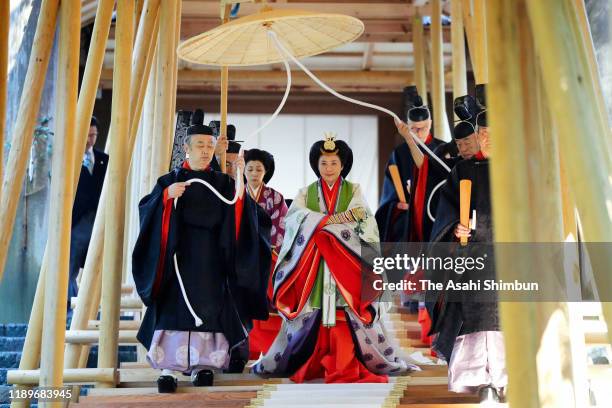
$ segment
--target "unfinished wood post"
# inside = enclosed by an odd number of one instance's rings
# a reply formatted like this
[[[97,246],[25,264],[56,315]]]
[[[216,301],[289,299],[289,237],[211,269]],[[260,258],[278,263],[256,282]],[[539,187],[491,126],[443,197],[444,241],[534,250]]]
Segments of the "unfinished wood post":
[[[126,0],[117,2],[116,44],[113,71],[113,91],[111,121],[113,132],[110,153],[111,158],[107,174],[108,186],[108,199],[106,203],[105,232],[104,236],[105,248],[103,259],[101,313],[102,324],[100,334],[98,368],[113,368],[117,367],[118,325],[120,310],[121,284],[121,273],[124,235],[125,200],[126,188],[124,180],[129,164],[128,148],[130,125],[130,89],[134,26],[134,0]],[[102,387],[113,387],[114,383],[98,383]]]
[[[517,171],[516,163],[524,162],[527,153],[525,141],[525,121],[523,107],[521,65],[512,63],[522,57],[518,32],[520,28],[515,3],[502,0],[490,0],[488,6],[488,41],[493,44],[504,44],[503,48],[494,46],[489,54],[489,63],[497,68],[491,72],[488,90],[488,107],[493,156],[490,161],[490,172],[494,234],[494,242],[519,243],[528,243],[532,236],[529,199],[517,199],[529,193],[529,179],[524,167],[519,166]],[[536,323],[534,303],[524,302],[500,302],[499,309],[506,350],[506,364],[509,382],[508,389],[509,402],[512,406],[529,407],[539,407],[539,399],[536,357],[538,349],[538,339],[535,332]],[[516,279],[531,267],[528,260],[513,253],[509,250],[496,251],[496,278],[506,280]]]
[[[4,159],[4,140],[6,120],[6,108],[8,93],[8,62],[9,40],[10,10],[10,2],[6,1],[0,3],[0,196],[2,192],[3,167]]]
[[[595,86],[600,89],[603,89],[597,60],[592,36],[585,3],[585,0],[574,0],[574,13],[577,17],[580,31],[587,56],[588,63],[591,74],[595,82]],[[604,98],[604,94],[601,92],[596,92],[597,104],[601,116],[607,118],[606,102]],[[610,13],[612,14],[612,9],[610,9]],[[612,27],[609,32],[612,33]]]
[[[107,199],[107,182],[105,181],[95,222],[93,228],[84,268],[80,291],[77,297],[77,305],[74,312],[71,326],[71,330],[86,329],[91,312],[95,318],[100,302],[92,302],[92,294],[99,297],[100,273],[104,243],[105,207]],[[130,115],[132,122],[140,116],[137,112],[139,104],[137,98],[148,79],[148,71],[151,65],[152,54],[147,52],[156,41],[157,36],[156,21],[159,5],[159,0],[147,2],[143,8],[143,14],[137,37],[136,49],[132,63],[133,70],[131,74],[132,78],[130,82],[131,89],[130,94]],[[86,347],[69,344],[66,347],[66,368],[72,368],[79,367],[79,355],[86,351]],[[131,135],[126,144],[130,157],[133,147]]]
[[[169,148],[167,144],[172,142],[174,134],[173,121],[169,120],[173,113],[172,98],[173,88],[173,76],[177,66],[174,66],[176,50],[174,39],[177,6],[176,2],[163,2],[160,7],[159,46],[157,57],[156,110],[154,118],[154,134],[157,142],[160,146],[153,146],[152,175],[155,179],[168,171],[169,165],[168,154]]]
[[[78,91],[78,73],[79,65],[81,0],[64,0],[60,7],[60,19],[58,73],[56,83],[56,107],[55,120],[56,128],[52,166],[49,216],[49,254],[50,264],[45,279],[45,288],[48,293],[44,302],[45,308],[43,326],[43,340],[41,357],[40,386],[49,387],[61,387],[63,383],[63,367],[67,293],[69,264],[72,205],[74,193],[73,174],[75,170],[74,155],[74,144],[76,136],[76,122]],[[43,407],[61,407],[61,402],[44,402]]]
[[[612,184],[609,179],[612,172],[611,137],[607,122],[598,106],[597,92],[601,92],[590,68],[588,56],[573,0],[527,2],[527,9],[540,61],[545,89],[553,120],[558,126],[559,146],[564,158],[569,181],[573,190],[595,279],[600,294],[612,294],[612,253],[599,245],[589,245],[588,243],[612,242]],[[608,327],[612,327],[612,302],[603,302],[602,307]],[[612,343],[612,331],[608,330],[608,339]],[[582,136],[581,143],[576,143],[577,134]]]
[[[487,29],[486,4],[486,0],[463,0],[463,8],[464,22],[469,48],[472,65],[476,84],[485,84],[489,82],[488,64]]]
[[[419,94],[422,98],[425,105],[428,105],[427,88],[426,61],[425,48],[425,43],[423,23],[422,19],[418,11],[416,11],[412,21],[413,35],[414,66],[415,78],[415,83]]]
[[[432,92],[434,136],[440,140],[447,141],[451,141],[447,116],[446,118],[445,99],[444,68],[443,51],[442,46],[443,44],[441,14],[442,13],[441,0],[432,0],[432,17],[431,31],[432,53]]]
[[[0,281],[2,280],[18,204],[20,197],[33,138],[34,129],[37,119],[55,32],[59,0],[43,0],[30,56],[27,73],[24,82],[25,86],[21,95],[19,109],[12,133],[10,153],[5,167],[11,169],[10,174],[4,177],[0,202],[0,255]]]
[[[467,94],[467,84],[466,63],[465,42],[462,4],[462,0],[451,0],[451,31],[452,53],[452,66],[453,88],[453,99]]]

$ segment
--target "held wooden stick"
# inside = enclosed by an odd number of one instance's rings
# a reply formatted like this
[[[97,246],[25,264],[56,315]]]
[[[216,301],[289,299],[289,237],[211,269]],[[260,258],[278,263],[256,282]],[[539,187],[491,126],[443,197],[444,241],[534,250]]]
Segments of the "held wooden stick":
[[[460,180],[460,223],[464,226],[469,226],[470,211],[471,195],[472,181],[467,179]],[[463,246],[467,245],[468,237],[461,236],[460,241],[461,245]]]
[[[399,199],[401,203],[407,203],[406,198],[404,193],[404,189],[402,184],[400,174],[397,165],[393,164],[389,166],[389,170],[395,189]]]
[[[227,114],[228,94],[229,72],[229,68],[225,66],[221,68],[221,81],[220,104],[220,128],[219,137],[227,137]],[[226,5],[222,13],[222,22],[227,23],[230,17],[231,5]],[[226,151],[223,151],[219,159],[220,163],[219,164],[222,172],[226,174]]]
[[[33,133],[38,113],[55,32],[59,0],[44,0],[42,3],[28,66],[28,70],[24,82],[25,86],[21,95],[19,109],[12,134],[11,147],[8,158],[6,168],[11,169],[10,176],[4,177],[0,201],[0,254],[0,282],[2,278],[15,219],[16,211],[20,196],[33,138]]]

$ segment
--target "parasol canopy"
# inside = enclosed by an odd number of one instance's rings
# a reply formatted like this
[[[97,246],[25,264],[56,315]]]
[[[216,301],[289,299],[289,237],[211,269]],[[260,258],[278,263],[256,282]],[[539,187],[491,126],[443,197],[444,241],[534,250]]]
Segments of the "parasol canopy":
[[[283,57],[269,36],[267,31],[273,31],[291,53],[297,58],[301,58],[320,54],[357,39],[364,32],[364,25],[359,19],[349,16],[338,14],[321,13],[298,10],[267,10],[243,17],[221,25],[211,30],[186,40],[178,48],[178,56],[188,62],[200,64],[220,66],[247,66],[277,63],[283,61]]]

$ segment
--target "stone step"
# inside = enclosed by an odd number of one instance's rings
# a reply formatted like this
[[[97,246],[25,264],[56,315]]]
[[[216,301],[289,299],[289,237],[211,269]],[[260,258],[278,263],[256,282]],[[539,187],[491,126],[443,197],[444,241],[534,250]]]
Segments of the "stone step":
[[[0,324],[0,337],[25,337],[27,330],[27,324],[19,323],[10,323],[6,324]]]
[[[0,352],[0,368],[14,368],[18,367],[21,356],[21,352],[9,351]]]
[[[7,352],[22,351],[25,339],[24,337],[0,337],[0,352]]]

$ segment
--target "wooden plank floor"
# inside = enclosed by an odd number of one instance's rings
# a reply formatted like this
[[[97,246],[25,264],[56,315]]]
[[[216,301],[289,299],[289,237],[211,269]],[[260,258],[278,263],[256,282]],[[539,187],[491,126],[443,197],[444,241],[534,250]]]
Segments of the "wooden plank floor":
[[[197,388],[190,385],[186,376],[179,381],[179,388],[175,394],[158,394],[155,381],[160,372],[134,363],[120,367],[120,383],[116,389],[90,389],[88,395],[80,398],[79,402],[70,405],[79,408],[152,408],[163,407],[180,408],[203,407],[225,407],[240,408],[271,407],[330,408],[334,407],[351,408],[409,407],[414,408],[465,408],[478,407],[477,397],[449,392],[447,386],[447,365],[421,365],[422,371],[414,372],[404,377],[390,378],[391,384],[343,384],[339,385],[329,384],[293,384],[286,378],[263,378],[248,373],[216,375],[215,386]],[[419,351],[425,357],[430,357],[428,347],[420,342],[417,316],[400,307],[396,307],[386,318],[391,327],[389,333],[396,336],[396,342],[406,356]],[[501,408],[507,405],[498,403]],[[431,358],[432,364],[437,359]]]

